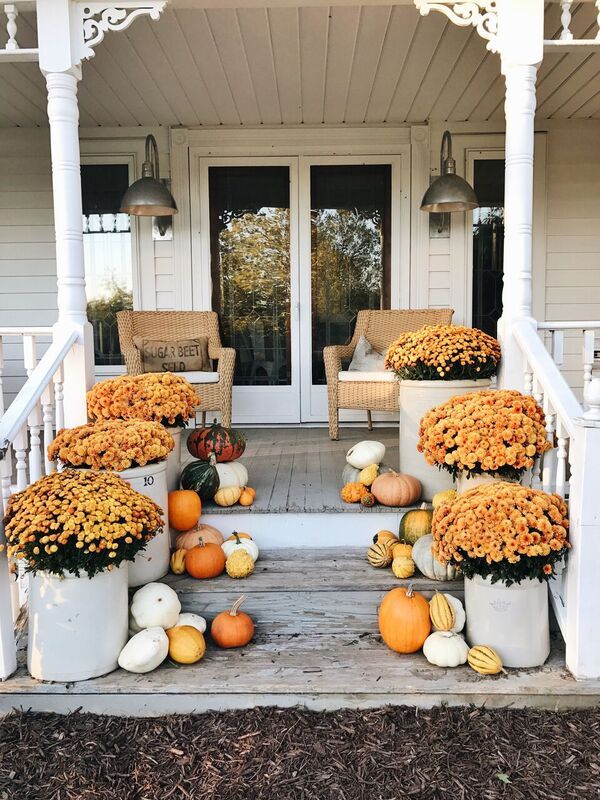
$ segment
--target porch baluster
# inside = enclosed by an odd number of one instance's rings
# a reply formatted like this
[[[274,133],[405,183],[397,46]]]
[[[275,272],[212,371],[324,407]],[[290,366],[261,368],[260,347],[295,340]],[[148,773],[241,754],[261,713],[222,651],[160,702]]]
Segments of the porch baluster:
[[[49,384],[44,391],[41,398],[42,415],[44,439],[44,458],[45,474],[49,474],[55,470],[55,463],[49,460],[47,454],[49,444],[53,441],[54,435],[54,425],[52,396],[53,395]]]
[[[15,436],[14,443],[14,447],[16,462],[16,487],[17,491],[25,490],[28,484],[27,469],[27,423],[21,427],[19,433]]]
[[[595,342],[595,330],[583,330],[583,386],[584,406],[585,408],[585,400],[586,392],[592,380],[594,358]]]
[[[561,5],[561,11],[562,9],[561,18],[562,30],[559,38],[564,41],[569,41],[573,39],[573,35],[570,29],[570,27],[572,16],[571,14],[572,0],[562,0]]]
[[[28,417],[27,423],[29,431],[29,481],[34,482],[41,478],[42,474],[41,436],[42,418],[40,404],[37,402],[34,408]],[[24,335],[23,340],[24,365],[29,378],[33,372],[37,363],[36,340],[35,335]]]
[[[64,394],[63,371],[62,363],[59,369],[58,369],[53,378],[55,403],[55,423],[57,431],[64,427]]]
[[[542,459],[538,458],[534,463],[532,470],[532,475],[531,486],[535,488],[540,488],[542,484]],[[533,375],[532,394],[537,403],[542,407],[544,403],[544,392],[536,375]]]
[[[6,512],[7,504],[11,494],[11,488],[13,464],[12,453],[12,448],[9,446],[5,452],[2,461],[0,461],[0,500],[3,512]]]
[[[523,392],[527,395],[531,395],[533,390],[533,372],[531,367],[526,357],[524,358],[523,377]]]
[[[564,497],[566,490],[567,461],[568,455],[568,437],[561,420],[558,416],[556,429],[557,431],[557,458],[556,479],[555,492]]]
[[[18,15],[18,11],[15,4],[4,4],[4,11],[7,18],[6,29],[8,38],[5,47],[6,51],[14,51],[19,49],[19,45],[16,39],[17,31],[17,24],[16,19]]]
[[[557,466],[557,462],[556,451],[554,445],[556,421],[556,415],[546,394],[544,398],[543,410],[545,414],[546,422],[547,440],[552,444],[552,449],[547,451],[543,456],[542,483],[543,490],[547,492],[554,492],[554,478],[556,474]]]

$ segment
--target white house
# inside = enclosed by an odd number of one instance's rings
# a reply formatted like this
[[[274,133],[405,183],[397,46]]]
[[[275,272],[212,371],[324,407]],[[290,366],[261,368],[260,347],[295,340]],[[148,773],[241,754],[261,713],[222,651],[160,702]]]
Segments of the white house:
[[[452,307],[455,321],[499,331],[504,355],[500,385],[530,391],[544,404],[557,455],[540,478],[545,488],[569,493],[573,547],[568,569],[552,590],[555,611],[566,645],[566,664],[577,678],[600,678],[596,565],[600,560],[600,520],[596,487],[600,441],[600,385],[592,377],[600,346],[600,2],[371,0],[127,0],[114,4],[70,0],[5,3],[6,43],[0,54],[0,333],[4,412],[0,425],[3,498],[10,494],[14,467],[20,489],[41,474],[40,433],[86,420],[85,390],[96,378],[122,372],[109,304],[146,310],[214,309],[239,353],[233,416],[239,424],[316,425],[327,421],[326,389],[321,366],[322,346],[350,334],[355,311],[362,306],[397,308]],[[223,247],[235,249],[235,238],[219,239],[220,221],[242,215],[247,208],[261,209],[279,249],[256,286],[242,331],[228,295],[216,289],[224,279]],[[140,175],[148,133],[158,141],[161,169],[179,209],[164,231],[148,218],[117,214],[122,190]],[[354,208],[361,258],[368,251],[369,288],[348,276],[340,298],[318,266],[327,241],[327,213],[339,208]],[[450,130],[457,170],[475,187],[482,209],[445,218],[420,211],[420,200],[439,168],[443,131]],[[10,675],[14,664],[12,625],[6,603],[8,566],[2,561],[0,579],[0,675]],[[94,333],[86,317],[87,301],[93,305]]]

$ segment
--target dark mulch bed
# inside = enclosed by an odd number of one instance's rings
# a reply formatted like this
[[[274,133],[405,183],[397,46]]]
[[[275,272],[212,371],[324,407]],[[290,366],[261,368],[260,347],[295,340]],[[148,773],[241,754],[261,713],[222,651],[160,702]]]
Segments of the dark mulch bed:
[[[314,713],[301,710],[254,709],[247,711],[152,719],[105,718],[88,715],[17,715],[0,722],[0,798],[26,800],[161,800],[187,798],[210,800],[393,800],[404,798],[462,800],[521,800],[593,800],[600,797],[600,710],[555,713],[536,711],[439,708],[426,711],[407,708],[389,708],[363,712]]]

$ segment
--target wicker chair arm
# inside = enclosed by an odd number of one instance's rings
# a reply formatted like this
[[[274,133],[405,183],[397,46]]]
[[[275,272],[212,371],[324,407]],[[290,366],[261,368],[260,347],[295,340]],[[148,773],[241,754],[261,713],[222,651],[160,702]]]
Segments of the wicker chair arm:
[[[219,382],[222,386],[226,386],[230,389],[233,384],[234,370],[235,366],[236,352],[234,348],[223,347],[215,353],[218,360],[217,369],[219,373]]]
[[[136,347],[132,345],[130,346],[125,346],[121,345],[121,350],[125,363],[128,375],[137,375],[142,374],[143,370],[140,350]]]
[[[337,345],[333,346],[328,346],[324,348],[323,353],[327,383],[333,382],[337,382],[338,378],[338,373],[341,371],[342,359],[352,357],[354,350],[354,345]]]

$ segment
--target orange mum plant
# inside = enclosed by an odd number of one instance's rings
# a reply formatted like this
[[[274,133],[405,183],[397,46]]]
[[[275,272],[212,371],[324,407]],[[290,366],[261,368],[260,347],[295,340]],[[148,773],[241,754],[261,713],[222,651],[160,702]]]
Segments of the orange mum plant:
[[[168,372],[148,373],[132,376],[126,375],[108,379],[97,384],[87,393],[88,416],[94,420],[137,419],[158,422],[168,426],[185,427],[187,421],[194,415],[196,406],[201,402],[194,388],[184,377]]]
[[[462,471],[472,474],[493,473],[510,480],[517,480],[528,469],[532,467],[536,458],[552,447],[547,437],[544,411],[531,396],[510,390],[497,391],[491,390],[456,396],[427,412],[420,422],[418,450],[423,453],[428,463],[445,469],[455,476]]]
[[[159,423],[136,420],[107,420],[60,431],[48,448],[48,458],[53,461],[58,460],[67,466],[120,471],[164,460],[174,448],[174,440],[168,431]]]
[[[467,577],[492,575],[492,582],[503,580],[509,585],[527,578],[547,580],[554,574],[554,565],[562,559],[569,547],[567,506],[561,497],[512,483],[500,482],[481,486],[460,494],[450,503],[442,503],[434,512],[432,526],[434,555],[441,563],[457,565]]]
[[[87,573],[90,577],[105,569],[111,569],[124,561],[130,561],[162,527],[161,510],[152,500],[132,489],[128,483],[112,472],[100,472],[85,470],[66,470],[45,476],[24,490],[11,496],[4,519],[8,556],[25,562],[27,571],[43,570],[59,575],[66,572]]]
[[[415,380],[455,380],[487,378],[494,374],[501,357],[500,345],[496,339],[477,329],[450,325],[423,326],[420,330],[405,333],[389,346],[386,356],[385,367],[394,371],[400,379]]]

